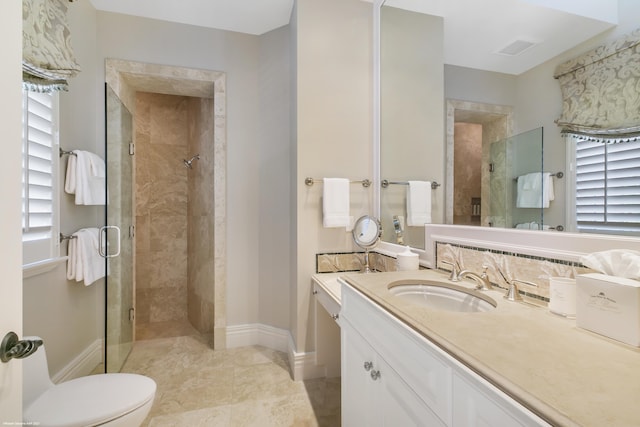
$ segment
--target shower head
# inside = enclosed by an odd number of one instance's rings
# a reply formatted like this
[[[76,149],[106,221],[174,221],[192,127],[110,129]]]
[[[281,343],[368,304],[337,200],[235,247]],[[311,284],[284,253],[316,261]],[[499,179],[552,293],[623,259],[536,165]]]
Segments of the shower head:
[[[200,159],[200,155],[198,154],[196,154],[188,160],[184,159],[183,161],[186,167],[190,169],[194,168],[193,167],[192,164],[194,160],[198,160]]]

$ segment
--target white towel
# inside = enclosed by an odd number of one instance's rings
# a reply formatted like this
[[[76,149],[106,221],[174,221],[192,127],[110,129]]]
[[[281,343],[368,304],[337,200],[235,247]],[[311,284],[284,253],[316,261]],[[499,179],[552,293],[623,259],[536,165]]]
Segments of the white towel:
[[[90,285],[99,279],[105,276],[106,265],[105,258],[101,257],[98,250],[99,247],[98,228],[85,228],[73,233],[74,238],[69,240],[68,247],[67,278],[69,280],[83,281],[86,286]]]
[[[350,184],[348,179],[338,178],[323,178],[323,226],[327,228],[340,227],[345,227],[349,232],[353,225],[353,218],[350,214]]]
[[[406,221],[408,226],[423,226],[427,223],[431,223],[431,181],[408,181],[406,200],[407,216]]]
[[[527,174],[518,177],[517,182],[517,190],[516,207],[521,208],[548,208],[551,202],[555,198],[553,186],[553,180],[550,173],[535,172]]]
[[[104,205],[106,201],[106,168],[104,160],[95,154],[86,151],[78,150],[73,150],[74,155],[70,155],[68,159],[65,183],[65,191],[69,194],[75,194],[75,203],[78,205]]]

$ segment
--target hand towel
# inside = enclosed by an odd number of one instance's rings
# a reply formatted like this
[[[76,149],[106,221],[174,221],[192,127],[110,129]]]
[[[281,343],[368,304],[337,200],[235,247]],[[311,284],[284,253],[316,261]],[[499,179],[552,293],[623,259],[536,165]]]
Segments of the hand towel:
[[[67,166],[65,182],[65,191],[69,194],[75,194],[75,203],[78,205],[104,205],[106,202],[106,168],[104,160],[95,154],[87,151],[77,150],[73,150],[74,155],[69,156]]]
[[[527,174],[518,177],[517,182],[517,188],[516,207],[521,208],[548,208],[551,200],[554,200],[553,180],[550,173],[546,172],[536,172]]]
[[[348,179],[338,178],[323,178],[323,226],[326,228],[345,227],[347,231],[350,231],[353,225],[353,218],[350,214],[350,183]]]
[[[74,238],[69,240],[68,247],[67,278],[69,280],[84,281],[85,286],[90,285],[105,276],[106,265],[105,258],[101,257],[98,250],[99,246],[98,228],[85,228],[73,233]]]
[[[407,189],[406,200],[407,216],[406,220],[408,226],[423,226],[427,223],[431,223],[431,181],[409,181]]]

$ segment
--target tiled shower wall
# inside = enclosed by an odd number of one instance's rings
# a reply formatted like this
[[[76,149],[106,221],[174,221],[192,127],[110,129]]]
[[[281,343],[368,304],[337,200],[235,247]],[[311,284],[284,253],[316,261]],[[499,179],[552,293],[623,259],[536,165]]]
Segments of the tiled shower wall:
[[[482,136],[483,126],[475,123],[455,123],[454,142],[454,181],[455,185],[454,198],[454,224],[467,225],[480,225],[480,212],[473,216],[472,207],[472,198],[481,198],[481,185],[482,175],[481,171],[483,147],[482,142]]]
[[[185,320],[187,316],[187,231],[188,174],[182,160],[188,156],[188,98],[148,93],[138,93],[136,101],[136,245],[136,301],[137,325],[174,320]]]
[[[187,320],[202,333],[212,333],[214,324],[214,261],[213,244],[214,240],[213,143],[213,100],[209,99],[146,93],[138,93],[136,103],[136,304],[138,327],[150,323]],[[200,160],[194,160],[192,169],[187,169],[182,161],[200,153]]]
[[[214,258],[214,207],[215,202],[214,181],[214,152],[213,148],[214,132],[213,120],[214,116],[214,100],[209,98],[190,98],[188,102],[189,120],[189,135],[190,155],[200,154],[200,159],[195,162],[193,169],[188,170],[188,214],[187,237],[188,270],[187,293],[188,319],[199,332],[205,334],[214,334],[214,304],[215,300],[214,271],[215,267]]]

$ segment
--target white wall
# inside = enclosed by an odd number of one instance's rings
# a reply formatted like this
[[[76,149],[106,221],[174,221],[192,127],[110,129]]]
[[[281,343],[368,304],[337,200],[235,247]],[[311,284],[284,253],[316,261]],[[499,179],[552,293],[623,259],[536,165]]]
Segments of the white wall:
[[[444,95],[445,99],[457,100],[500,105],[515,105],[517,98],[517,77],[509,74],[491,72],[445,64],[444,68],[445,72],[445,84]]]
[[[289,329],[290,256],[291,252],[290,231],[291,213],[289,209],[291,202],[290,188],[291,184],[290,115],[290,31],[288,27],[282,27],[260,36],[259,63],[259,86],[260,136],[270,143],[259,143],[259,179],[256,183],[259,187],[259,233],[258,237],[259,259],[256,265],[260,276],[258,311],[259,322],[280,328]]]
[[[322,185],[318,183],[310,187],[304,185],[304,178],[342,177],[357,180],[372,177],[372,5],[358,0],[298,0],[295,9],[295,52],[292,57],[297,71],[295,86],[295,113],[297,117],[295,134],[297,163],[292,177],[296,192],[296,243],[297,263],[294,267],[297,273],[291,298],[295,305],[292,310],[292,332],[298,352],[312,350],[310,311],[310,277],[315,271],[315,254],[324,251],[349,251],[354,249],[351,233],[347,233],[344,228],[322,229]],[[351,187],[351,214],[356,218],[372,211],[372,188],[366,189],[354,183]]]
[[[0,88],[2,95],[0,106],[0,126],[3,143],[2,151],[4,162],[0,172],[0,198],[2,205],[0,212],[0,271],[2,271],[2,282],[0,286],[0,338],[12,330],[22,338],[22,295],[21,276],[22,272],[21,229],[21,107],[22,103],[21,84],[21,61],[22,55],[21,8],[18,2],[5,3],[0,20],[1,36],[0,43],[4,65],[0,71]],[[12,361],[8,363],[0,363],[0,421],[18,424],[22,419],[21,411],[22,407],[22,370],[20,361]]]
[[[25,334],[41,336],[46,344],[50,373],[54,375],[94,341],[103,337],[104,320],[104,279],[89,287],[81,283],[66,281],[66,263],[62,263],[53,271],[23,280],[23,313]],[[83,71],[70,81],[69,91],[60,93],[60,145],[64,150],[85,149],[104,156],[104,134],[97,132],[96,125],[98,104],[102,102],[103,86],[97,85],[95,59],[96,37],[95,29],[96,17],[95,11],[89,2],[75,2],[68,5],[68,18],[72,36],[71,43]],[[61,231],[68,235],[80,228],[101,226],[104,221],[103,207],[75,206],[73,196],[62,193],[66,156],[61,159],[61,175],[60,179],[61,193]],[[61,255],[66,255],[67,242],[61,245]]]

